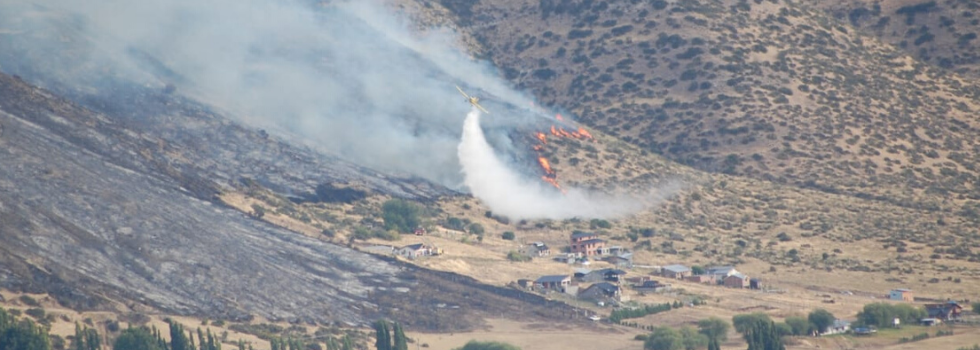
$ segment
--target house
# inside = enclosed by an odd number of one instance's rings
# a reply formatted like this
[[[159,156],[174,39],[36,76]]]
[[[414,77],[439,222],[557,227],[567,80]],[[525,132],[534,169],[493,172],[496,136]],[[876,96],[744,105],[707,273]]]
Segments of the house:
[[[585,299],[596,300],[598,301],[610,299],[619,301],[623,298],[619,286],[606,282],[600,282],[592,285],[579,293],[579,298]]]
[[[570,235],[570,240],[571,244],[577,243],[598,238],[598,235],[593,233],[583,232],[576,232]]]
[[[749,286],[750,284],[750,289],[761,289],[761,280],[757,278],[751,278],[750,281]]]
[[[683,279],[691,275],[691,269],[683,265],[676,264],[662,267],[662,273],[664,277],[679,279]]]
[[[956,301],[948,301],[944,303],[930,304],[925,305],[928,317],[946,321],[958,319],[964,309]]]
[[[629,253],[629,250],[623,247],[619,246],[609,246],[608,249],[609,254],[614,255],[620,255]]]
[[[698,283],[712,284],[717,283],[717,281],[713,276],[705,275],[691,275],[684,278],[685,281],[693,282]]]
[[[575,269],[573,275],[574,279],[578,281],[585,281],[586,276],[588,276],[592,271],[591,269],[581,268],[579,269]]]
[[[734,288],[744,288],[749,287],[749,278],[745,275],[741,273],[736,273],[723,278],[723,285],[727,287]]]
[[[595,270],[587,270],[583,269],[577,270],[575,275],[578,280],[585,282],[600,282],[604,281],[613,282],[620,282],[620,277],[626,274],[624,270],[608,268],[603,269]],[[582,277],[579,277],[580,273]]]
[[[845,333],[850,330],[850,326],[851,322],[846,320],[840,319],[835,319],[832,325],[828,327],[828,329],[822,334],[825,335],[837,334],[841,334]]]
[[[517,284],[520,288],[525,289],[530,289],[534,286],[534,281],[527,279],[517,279]]]
[[[400,256],[410,259],[415,259],[419,257],[427,256],[432,255],[437,255],[439,252],[438,248],[431,247],[422,243],[407,245],[396,250],[395,253]]]
[[[634,276],[626,278],[625,279],[626,282],[634,285],[638,285],[643,283],[644,282],[652,280],[651,276],[642,275],[644,276]]]
[[[539,257],[550,256],[551,254],[550,248],[545,244],[541,242],[533,242],[526,247],[525,251],[527,256],[534,257]]]
[[[888,299],[892,300],[905,301],[911,302],[914,301],[914,296],[911,290],[907,289],[894,289],[889,292]]]
[[[571,278],[567,275],[545,275],[547,276],[542,276],[536,280],[535,279],[534,286],[544,291],[558,291],[565,292],[566,287],[570,286],[571,282]]]
[[[595,233],[577,232],[570,235],[570,252],[577,253],[587,256],[608,254],[608,250],[605,246],[605,241],[601,239],[600,240]]]
[[[725,278],[739,273],[733,266],[713,266],[715,267],[710,267],[705,271],[705,275],[712,277],[720,282],[725,279]]]
[[[624,267],[629,268],[633,266],[633,258],[632,253],[612,253],[612,249],[610,249],[610,252],[615,255],[612,255],[603,259],[613,265],[619,267]]]
[[[564,263],[570,264],[574,264],[577,260],[577,256],[576,254],[572,254],[568,253],[570,254],[561,254],[552,259],[553,260]]]
[[[658,281],[652,280],[642,282],[641,284],[634,284],[633,289],[639,292],[648,293],[655,293],[668,291],[672,288],[670,284],[663,284]]]

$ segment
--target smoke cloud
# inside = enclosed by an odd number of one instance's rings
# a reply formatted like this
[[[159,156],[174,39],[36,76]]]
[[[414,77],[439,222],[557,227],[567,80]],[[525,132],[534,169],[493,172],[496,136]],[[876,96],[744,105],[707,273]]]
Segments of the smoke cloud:
[[[467,116],[464,123],[461,143],[458,148],[458,154],[465,177],[465,184],[474,196],[485,202],[495,213],[516,219],[531,218],[564,219],[578,217],[601,218],[612,218],[637,212],[660,199],[655,196],[648,196],[646,203],[638,198],[618,198],[607,195],[597,194],[574,188],[568,189],[566,194],[560,194],[552,188],[548,188],[540,181],[529,181],[513,170],[500,160],[486,139],[480,124],[480,112],[474,108]]]
[[[148,91],[159,93],[168,87],[187,98],[215,106],[251,126],[267,130],[286,139],[381,171],[421,177],[454,189],[469,189],[498,213],[514,217],[609,217],[641,209],[637,201],[620,202],[572,189],[565,197],[548,190],[533,179],[523,179],[512,166],[529,152],[512,141],[513,130],[530,127],[548,115],[528,109],[533,100],[510,87],[488,63],[473,60],[457,47],[455,33],[442,29],[427,30],[423,36],[415,34],[410,24],[375,1],[334,1],[326,4],[300,0],[88,0],[0,0],[0,69],[57,92],[73,94],[81,99],[125,104],[118,96],[145,95]],[[457,84],[481,99],[481,104],[495,112],[480,129],[477,115],[468,116],[462,144],[459,134],[468,105],[455,89]]]
[[[293,0],[148,0],[144,1],[112,0],[79,1],[75,0],[0,0],[0,69],[56,91],[67,87],[80,94],[98,96],[123,95],[131,87],[161,91],[170,83],[180,94],[224,109],[249,124],[366,166],[402,175],[418,176],[457,189],[462,183],[455,151],[464,114],[468,106],[453,86],[458,84],[482,97],[490,97],[487,107],[504,105],[527,106],[532,100],[510,88],[487,63],[475,61],[455,47],[452,31],[435,29],[416,36],[406,20],[396,16],[375,1],[337,1],[325,4]],[[492,120],[501,129],[521,125],[526,116]],[[491,138],[502,147],[508,147],[502,134]]]

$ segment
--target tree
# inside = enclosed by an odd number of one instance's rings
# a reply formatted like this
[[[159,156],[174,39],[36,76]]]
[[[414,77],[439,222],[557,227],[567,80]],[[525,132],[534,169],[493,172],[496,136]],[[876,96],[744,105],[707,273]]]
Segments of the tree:
[[[380,321],[375,322],[374,327],[376,331],[376,350],[392,350],[391,334],[389,330],[387,322],[383,320],[378,320]]]
[[[684,349],[684,345],[682,335],[677,331],[669,327],[656,327],[648,337],[644,344],[644,350],[679,350]]]
[[[473,234],[480,235],[484,234],[485,230],[483,226],[478,223],[474,223],[469,226],[469,232]]]
[[[28,319],[17,320],[13,317],[9,316],[0,316],[0,349],[33,350],[50,350],[50,345],[47,330],[36,325],[32,320]],[[0,310],[0,313],[6,315],[5,311]]]
[[[420,226],[421,222],[421,218],[423,211],[419,205],[400,199],[393,199],[385,202],[382,206],[385,229],[390,230],[395,230],[404,233],[413,233],[414,229]]]
[[[714,317],[710,317],[710,318],[698,321],[699,332],[710,339],[721,341],[727,340],[727,334],[730,328],[730,324],[726,321],[720,318]]]
[[[341,350],[355,350],[355,348],[353,340],[348,334],[345,334],[343,338],[342,346]]]
[[[456,217],[450,217],[447,219],[446,226],[447,228],[458,231],[462,231],[465,229],[465,225],[464,221]]]
[[[864,306],[863,310],[857,314],[858,322],[865,325],[882,327],[892,325],[894,318],[898,318],[905,324],[915,323],[922,318],[926,317],[927,315],[924,309],[914,307],[907,304],[900,304],[894,305],[886,303],[872,303]]]
[[[113,350],[166,350],[166,348],[160,346],[157,338],[153,336],[148,328],[144,327],[137,328],[131,328],[124,330],[120,336],[115,341],[113,345]]]
[[[736,330],[743,335],[743,337],[748,344],[748,350],[786,350],[782,342],[782,335],[776,324],[764,312],[733,316],[733,324]]]
[[[713,338],[709,338],[708,347],[707,345],[707,350],[720,350],[720,343],[718,339]]]
[[[408,350],[407,338],[403,331],[402,326],[398,323],[394,323],[394,337],[393,350]]]
[[[514,240],[515,238],[515,233],[511,231],[506,231],[502,233],[502,239],[507,240]]]
[[[824,309],[817,309],[813,311],[808,315],[809,324],[810,322],[818,332],[823,333],[827,331],[833,324],[836,318],[833,314],[828,311]]]
[[[791,335],[804,335],[808,334],[811,327],[811,323],[806,319],[800,316],[791,316],[786,318],[785,322],[791,329]]]
[[[705,274],[705,270],[703,267],[695,265],[696,266],[692,266],[691,271],[692,274],[695,275],[701,275]]]
[[[680,335],[681,333],[683,348],[686,350],[694,350],[699,349],[705,347],[708,343],[708,339],[705,335],[701,334],[694,328],[690,326],[683,326],[679,331]]]
[[[973,303],[972,304],[972,309],[974,313],[979,314],[980,314],[980,302],[975,302]]]
[[[521,350],[520,348],[510,344],[499,342],[481,342],[472,340],[457,350]]]

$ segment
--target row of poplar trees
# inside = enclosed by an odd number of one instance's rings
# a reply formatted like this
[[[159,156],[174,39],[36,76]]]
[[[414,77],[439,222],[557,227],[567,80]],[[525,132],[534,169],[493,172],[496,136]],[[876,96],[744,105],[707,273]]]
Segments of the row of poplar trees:
[[[169,321],[170,343],[165,340],[158,329],[142,327],[125,329],[113,344],[112,350],[221,350],[221,342],[220,338],[212,334],[209,329],[206,333],[199,328],[197,330],[197,346],[195,342],[193,332],[185,331],[183,326],[173,321]],[[76,338],[74,350],[95,350],[100,349],[97,342],[89,343],[87,335],[95,331],[76,327]],[[239,350],[246,350],[246,345],[243,341],[238,343]],[[87,339],[81,342],[80,339]]]
[[[408,350],[408,346],[407,339],[400,324],[396,322],[390,324],[384,320],[378,320],[374,325],[376,332],[376,350]]]

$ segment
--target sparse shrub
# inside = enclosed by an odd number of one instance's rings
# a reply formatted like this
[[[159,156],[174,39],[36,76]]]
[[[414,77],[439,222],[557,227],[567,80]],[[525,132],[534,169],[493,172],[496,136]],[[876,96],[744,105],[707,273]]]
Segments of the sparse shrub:
[[[502,239],[507,240],[513,240],[515,239],[515,235],[514,232],[510,231],[506,231],[502,233]]]
[[[40,303],[35,299],[27,295],[23,295],[18,298],[18,300],[27,306],[32,307],[40,307]]]
[[[513,251],[509,251],[507,255],[507,259],[514,262],[526,262],[531,260],[531,257],[528,256],[517,251],[511,250]]]
[[[27,309],[24,313],[39,320],[43,319],[45,315],[45,311],[43,309],[34,307],[36,308],[31,308]]]

